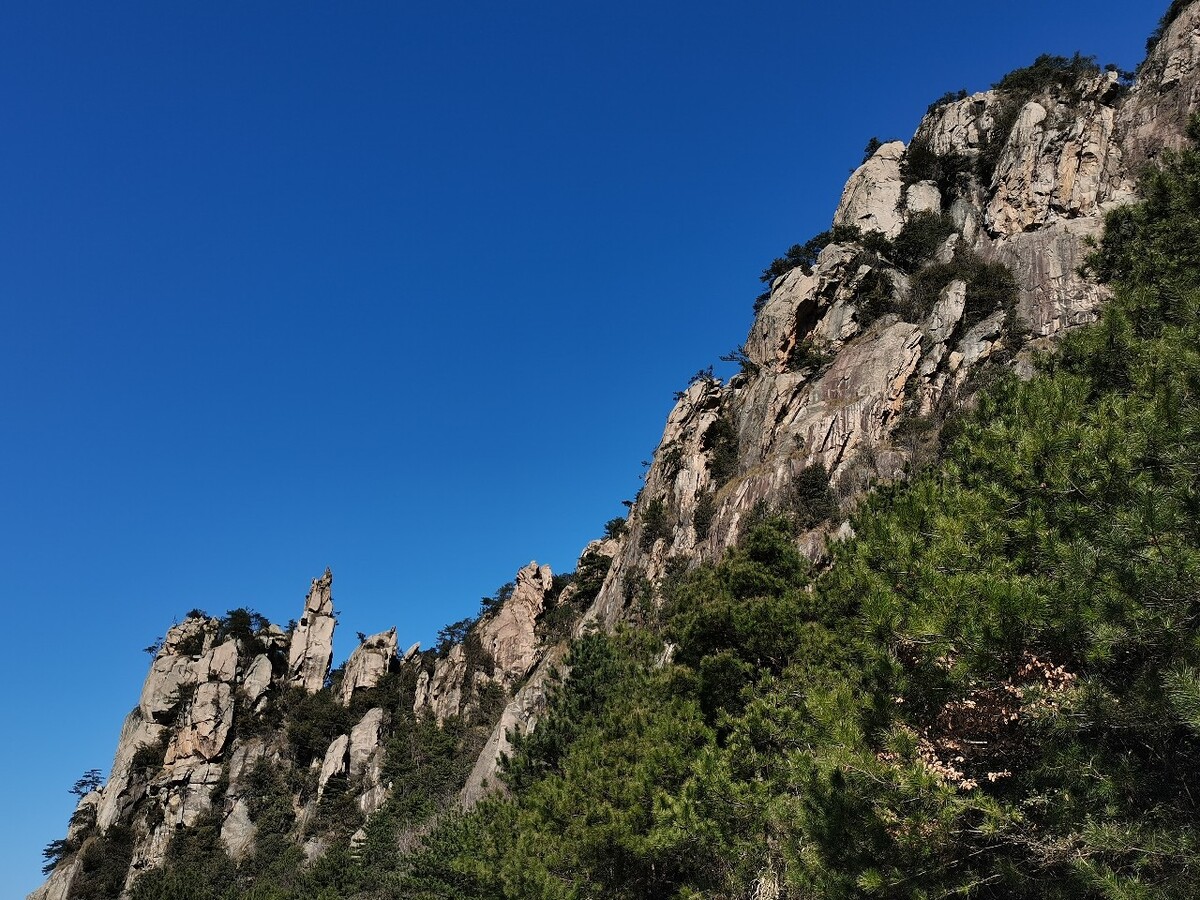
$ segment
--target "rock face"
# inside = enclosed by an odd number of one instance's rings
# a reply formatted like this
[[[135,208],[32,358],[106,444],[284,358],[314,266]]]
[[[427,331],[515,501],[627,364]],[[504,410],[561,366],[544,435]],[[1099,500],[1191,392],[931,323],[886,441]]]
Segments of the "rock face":
[[[395,628],[368,638],[349,657],[334,709],[355,711],[325,747],[312,748],[288,783],[308,785],[291,796],[302,828],[310,826],[333,779],[343,780],[360,810],[370,816],[388,801],[384,747],[408,712],[364,702],[363,691],[378,688],[391,671],[412,691],[415,715],[473,722],[486,742],[459,795],[467,807],[498,788],[497,767],[514,734],[526,734],[541,721],[566,659],[566,639],[590,628],[611,628],[634,615],[671,563],[716,559],[735,543],[756,505],[782,506],[802,518],[808,501],[795,485],[821,466],[843,511],[875,483],[896,479],[921,452],[920,431],[901,427],[970,395],[972,378],[988,362],[1020,366],[1032,349],[1095,317],[1106,292],[1078,274],[1090,240],[1101,233],[1105,211],[1132,200],[1139,166],[1183,142],[1188,116],[1200,106],[1200,1],[1183,10],[1148,57],[1132,90],[1107,72],[1018,100],[991,90],[935,106],[919,125],[912,144],[885,143],[851,176],[832,221],[894,239],[917,216],[939,213],[954,230],[933,254],[946,265],[963,256],[1008,267],[1018,290],[1013,308],[971,309],[972,289],[966,277],[951,277],[915,304],[919,273],[902,270],[844,229],[809,268],[797,268],[775,280],[744,344],[744,370],[726,383],[703,376],[680,393],[623,534],[589,544],[578,566],[602,561],[603,585],[580,602],[576,584],[558,592],[550,568],[531,563],[518,571],[511,595],[442,653],[411,648],[398,659]],[[291,639],[274,626],[235,639],[222,621],[197,616],[171,628],[156,655],[137,704],[123,725],[108,783],[82,801],[70,837],[83,847],[120,823],[135,835],[130,877],[161,864],[172,833],[209,815],[219,817],[222,841],[235,858],[251,852],[256,834],[249,799],[256,765],[294,765],[287,734],[259,719],[290,688],[319,693],[329,673],[335,627],[329,570],[313,582]],[[955,184],[914,177],[912,146],[959,161],[967,174]],[[66,900],[79,871],[81,852],[67,855],[33,899]],[[846,536],[847,526],[836,513],[796,539],[814,560],[824,553],[827,538]],[[553,632],[546,622],[572,601],[579,616]],[[310,832],[297,837],[311,857],[325,846],[326,835]],[[485,696],[504,706],[481,719]],[[883,292],[896,301],[881,313],[876,300]]]
[[[921,122],[914,138],[935,154],[960,157],[972,172],[985,147],[1003,142],[989,183],[974,178],[958,197],[946,196],[928,180],[905,184],[906,146],[898,142],[882,145],[849,179],[832,222],[895,238],[917,213],[942,212],[956,231],[936,256],[947,263],[958,249],[1007,266],[1017,284],[1016,308],[968,318],[967,288],[962,280],[946,283],[927,314],[871,316],[861,297],[884,277],[902,299],[912,290],[909,279],[856,243],[827,245],[811,271],[798,267],[775,281],[743,347],[749,364],[727,384],[703,378],[683,391],[670,415],[625,536],[619,540],[605,584],[580,626],[612,627],[628,615],[631,597],[662,576],[668,559],[703,560],[718,557],[736,540],[742,523],[758,503],[787,504],[797,476],[815,463],[826,467],[837,496],[848,502],[875,483],[899,477],[920,444],[897,428],[910,417],[929,413],[969,390],[969,379],[988,360],[1004,358],[1094,320],[1107,292],[1078,272],[1108,210],[1132,200],[1138,168],[1165,148],[1182,146],[1188,116],[1200,106],[1200,3],[1193,3],[1175,20],[1143,66],[1132,90],[1124,89],[1114,72],[1090,76],[1069,90],[1042,92],[1017,109],[1011,133],[1001,134],[1001,118],[1012,99],[991,90],[938,106]],[[504,726],[521,732],[532,728],[545,705],[531,701],[557,660],[546,658],[503,713]],[[499,731],[482,754],[462,796],[469,805],[495,781],[497,750],[505,741]],[[827,528],[840,529],[836,522],[799,537],[800,547],[814,557],[823,553]]]
[[[164,761],[167,766],[172,766],[180,761],[194,759],[208,761],[217,758],[223,749],[233,723],[233,691],[230,683],[218,681],[199,684],[189,707],[183,727],[176,731],[167,748]]]
[[[539,649],[535,634],[535,624],[543,609],[544,599],[553,586],[553,574],[550,567],[532,562],[517,573],[514,592],[510,599],[480,624],[480,641],[490,655],[494,664],[497,678],[507,686],[525,675],[538,658]]]
[[[878,231],[893,239],[899,232],[904,222],[900,209],[904,186],[899,167],[906,148],[902,141],[893,141],[883,145],[854,172],[846,186],[834,218],[834,224],[856,226],[866,231]]]
[[[235,738],[238,716],[254,716],[289,683],[309,689],[328,672],[333,624],[330,590],[332,575],[328,572],[314,582],[305,604],[303,636],[292,642],[289,654],[287,637],[276,626],[266,626],[253,636],[230,637],[225,621],[201,616],[191,616],[169,630],[156,654],[136,705],[124,721],[107,784],[82,800],[68,837],[82,848],[117,824],[131,828],[134,838],[127,886],[143,871],[160,866],[176,828],[194,826],[205,814],[220,813],[221,838],[235,859],[245,855],[253,848],[254,829],[245,792],[247,778],[259,759],[281,760],[283,734]],[[42,900],[67,897],[78,874],[81,853],[66,857],[43,887],[32,895]],[[223,806],[214,811],[213,791],[224,783]],[[360,681],[366,685],[372,678],[367,664]]]
[[[328,568],[320,579],[314,579],[305,603],[304,612],[291,638],[287,666],[290,683],[300,686],[309,693],[314,693],[322,688],[332,660],[332,640],[336,622],[334,616],[331,593],[332,573]]]
[[[419,715],[426,711],[431,712],[439,723],[464,712],[466,702],[481,686],[492,683],[507,689],[527,675],[543,654],[536,632],[537,621],[543,609],[546,596],[553,586],[553,573],[549,567],[532,562],[518,572],[512,595],[498,608],[483,617],[467,640],[451,647],[446,655],[436,661],[432,671],[424,670],[419,674],[413,710]]]
[[[396,659],[397,651],[397,639],[396,628],[368,637],[354,650],[346,663],[340,689],[340,698],[343,705],[349,706],[355,690],[375,687],[383,676],[387,674]]]

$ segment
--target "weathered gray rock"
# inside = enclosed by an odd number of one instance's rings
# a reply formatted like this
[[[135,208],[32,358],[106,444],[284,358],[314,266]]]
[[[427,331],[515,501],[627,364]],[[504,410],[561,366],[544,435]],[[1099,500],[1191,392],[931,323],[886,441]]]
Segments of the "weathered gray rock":
[[[183,689],[200,681],[197,664],[207,673],[208,665],[202,662],[204,651],[210,647],[216,631],[216,620],[189,618],[168,632],[153,662],[142,689],[139,705],[146,720],[161,720],[171,718],[180,702]],[[198,652],[194,655],[180,653],[181,647],[198,646]]]
[[[905,206],[910,215],[922,213],[940,213],[942,205],[941,193],[936,184],[930,181],[921,181],[910,186],[905,195]]]
[[[383,740],[384,711],[380,708],[374,708],[364,715],[351,731],[348,754],[350,778],[358,783],[358,805],[363,814],[369,817],[386,802],[388,790],[383,781],[383,764],[386,750]]]
[[[206,682],[197,686],[182,726],[175,733],[167,748],[164,762],[168,766],[176,766],[182,761],[193,759],[208,761],[217,758],[223,749],[233,723],[234,708],[232,687],[226,682]]]
[[[225,793],[225,809],[221,827],[221,839],[226,849],[235,860],[244,859],[253,849],[256,830],[249,814],[248,791],[248,777],[260,760],[266,758],[267,746],[265,739],[256,737],[248,740],[235,748],[229,755],[228,774],[229,783]]]
[[[513,596],[497,610],[485,617],[478,627],[482,645],[491,656],[495,666],[496,680],[509,685],[523,677],[537,660],[540,650],[535,633],[536,620],[543,610],[544,598],[553,585],[553,574],[550,567],[531,562],[517,573]]]
[[[1155,159],[1165,150],[1178,150],[1186,144],[1186,125],[1190,115],[1200,107],[1200,5],[1192,3],[1179,14],[1140,68],[1136,87],[1119,108],[1116,142],[1122,155],[1110,163],[1108,173],[1115,191],[1132,192],[1137,172],[1149,161]]]
[[[334,739],[327,751],[322,763],[318,781],[318,799],[322,796],[330,778],[348,773],[348,751],[351,738],[347,735],[343,735]]]
[[[367,712],[353,728],[349,736],[348,753],[348,770],[351,778],[360,778],[367,770],[373,755],[380,749],[384,712],[383,708],[373,708]]]
[[[464,685],[469,669],[465,649],[461,643],[450,648],[445,656],[437,660],[433,675],[429,676],[427,672],[422,671],[418,679],[416,694],[414,701],[414,712],[420,714],[426,710],[431,711],[439,724],[451,717],[459,715],[462,710]]]
[[[260,701],[270,687],[272,679],[272,666],[269,658],[265,653],[255,658],[245,673],[240,687],[247,699],[249,707],[256,710]]]
[[[926,142],[931,150],[938,155],[960,154],[969,157],[977,156],[994,125],[994,113],[999,102],[992,91],[975,94],[963,99],[945,104],[923,120],[918,129],[914,139]]]
[[[47,882],[27,896],[26,900],[68,900],[72,886],[82,867],[82,853],[76,855],[59,863],[50,875]]]
[[[110,772],[109,779],[102,790],[100,802],[97,808],[97,827],[102,831],[123,820],[136,802],[145,795],[144,787],[133,776],[133,759],[140,749],[159,747],[168,732],[164,726],[144,718],[140,706],[127,715],[118,740],[118,746]]]
[[[367,637],[352,653],[346,663],[340,689],[340,698],[343,705],[349,706],[355,690],[375,687],[388,672],[396,658],[397,650],[397,639],[395,627],[387,631]]]
[[[900,172],[900,164],[905,148],[904,142],[894,141],[883,145],[854,172],[846,186],[834,218],[834,225],[854,225],[865,231],[878,231],[893,239],[899,232],[904,222],[900,210],[904,184]]]
[[[336,623],[331,594],[332,574],[328,567],[323,576],[314,580],[307,596],[303,614],[291,638],[288,660],[288,681],[313,694],[323,687],[332,659],[332,639]]]
[[[1104,176],[1110,152],[1115,151],[1112,139],[1115,122],[1115,109],[1098,100],[1105,95],[1096,84],[1088,93],[1093,99],[1065,109],[1062,103],[1031,101],[1022,109],[997,166],[992,199],[986,208],[987,229],[995,236],[1007,236],[1043,226],[1056,219],[1100,215],[1100,201],[1108,194]]]
[[[925,324],[923,331],[931,344],[943,344],[950,339],[957,324],[962,317],[966,302],[967,284],[961,280],[954,280],[944,288],[937,303]]]

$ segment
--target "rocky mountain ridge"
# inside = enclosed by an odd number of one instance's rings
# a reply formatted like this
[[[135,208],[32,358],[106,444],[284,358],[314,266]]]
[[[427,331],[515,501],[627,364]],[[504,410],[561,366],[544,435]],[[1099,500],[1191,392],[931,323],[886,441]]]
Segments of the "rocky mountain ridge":
[[[368,822],[396,791],[386,760],[389,741],[419,718],[470,729],[473,760],[456,793],[469,806],[497,787],[497,766],[513,735],[536,727],[572,636],[639,617],[666,572],[720,557],[764,505],[794,514],[799,545],[815,560],[842,530],[845,513],[861,493],[920,464],[944,416],[997,366],[1027,367],[1030,355],[1066,330],[1093,320],[1106,292],[1079,272],[1107,211],[1134,199],[1135,173],[1164,149],[1181,146],[1188,117],[1200,104],[1200,4],[1192,3],[1171,22],[1130,86],[1115,72],[1071,70],[1070,80],[949,98],[931,108],[909,143],[883,142],[851,177],[816,256],[774,278],[741,351],[743,371],[726,384],[703,373],[681,392],[627,523],[586,548],[569,584],[534,562],[518,571],[511,590],[444,648],[399,653],[395,628],[364,639],[330,682],[334,620],[331,572],[313,580],[300,619],[291,633],[265,622],[193,615],[170,630],[157,651],[137,706],[125,721],[107,784],[82,798],[49,881],[30,897],[46,900],[71,898],[86,870],[88,844],[124,828],[129,859],[124,885],[162,863],[175,831],[213,820],[230,855],[239,859],[254,847],[253,774],[260,759],[294,773],[288,792],[306,854],[315,859],[341,837],[323,817],[335,797],[357,809],[355,822]],[[298,732],[279,725],[306,702],[339,726],[300,753]],[[352,846],[368,839],[363,825],[350,836]]]

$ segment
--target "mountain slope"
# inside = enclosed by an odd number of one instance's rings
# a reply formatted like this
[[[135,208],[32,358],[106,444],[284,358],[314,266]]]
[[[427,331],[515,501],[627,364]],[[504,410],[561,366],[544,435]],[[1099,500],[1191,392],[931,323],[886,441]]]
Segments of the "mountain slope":
[[[290,634],[240,613],[217,620],[197,613],[168,634],[123,734],[107,786],[84,797],[42,897],[181,896],[247,892],[339,896],[380,889],[438,896],[592,896],[670,896],[810,893],[1076,890],[1064,867],[1091,889],[1133,890],[1139,879],[1182,885],[1179,869],[1134,852],[1132,823],[1149,822],[1146,838],[1188,863],[1177,794],[1188,782],[1141,761],[1137,778],[1097,768],[1098,787],[1054,823],[1063,844],[1038,844],[1022,826],[1050,802],[1045,773],[1089,763],[1069,739],[1031,763],[1029,735],[1008,735],[1006,722],[1063,718],[1080,703],[1105,735],[1177,709],[1167,745],[1186,764],[1193,661],[1161,643],[1191,626],[1183,596],[1189,588],[1188,337],[1126,332],[1188,326],[1186,298],[1170,316],[1132,295],[1153,286],[1143,272],[1102,325],[1068,344],[1065,372],[995,389],[950,451],[948,464],[837,528],[864,491],[918,469],[935,455],[943,419],[1005,366],[1028,373],[1033,349],[1095,318],[1108,290],[1077,272],[1107,212],[1135,199],[1135,169],[1165,148],[1183,146],[1188,113],[1196,106],[1197,5],[1179,5],[1132,88],[1080,60],[1048,60],[1006,78],[995,91],[935,104],[908,146],[884,143],[851,177],[829,233],[781,265],[743,350],[743,372],[726,385],[702,373],[679,398],[629,521],[586,550],[571,583],[531,564],[475,623],[459,623],[439,650],[397,656],[394,631],[368,638],[326,689],[333,625],[330,573],[314,582],[302,618]],[[426,835],[433,814],[458,792],[468,807],[492,791],[510,732],[518,737],[513,802],[493,802]],[[1100,270],[1127,279],[1146,248],[1139,208],[1121,214],[1130,245],[1109,242]],[[1111,714],[1089,680],[1098,671],[1105,691],[1132,678],[1133,719]],[[1179,554],[1126,570],[1100,566],[1101,558],[1137,559],[1147,535]],[[823,576],[808,573],[833,533],[860,532]],[[567,693],[552,691],[571,636],[576,638]],[[1131,607],[1129,584],[1163,585],[1154,601]],[[1044,878],[1021,870],[1018,851],[1044,853]],[[1166,477],[1141,482],[1147,450],[1151,443]],[[1109,770],[1131,752],[1129,743],[1101,748]],[[398,867],[400,847],[426,845],[407,872]],[[1110,585],[1095,610],[1077,587]],[[1167,350],[1177,355],[1177,371],[1148,365]],[[982,728],[1003,752],[975,753]],[[1069,422],[1074,448],[1052,433]],[[1158,695],[1137,680],[1160,677]],[[1178,383],[1168,400],[1153,391]]]

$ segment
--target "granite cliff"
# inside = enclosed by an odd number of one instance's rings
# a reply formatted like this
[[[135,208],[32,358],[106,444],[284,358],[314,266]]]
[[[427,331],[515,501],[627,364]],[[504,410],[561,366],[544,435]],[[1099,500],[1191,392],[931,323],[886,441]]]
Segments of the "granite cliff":
[[[949,95],[932,106],[909,142],[881,142],[849,178],[829,231],[771,281],[738,357],[743,370],[726,383],[702,372],[678,396],[636,502],[623,526],[585,547],[571,579],[531,562],[479,617],[433,650],[399,649],[397,628],[363,638],[340,670],[330,673],[335,625],[332,573],[313,580],[298,622],[288,631],[254,617],[192,615],[165,634],[136,705],[124,723],[107,783],[82,798],[48,881],[30,900],[75,898],[93,847],[120,833],[124,888],[164,861],[172,837],[181,829],[212,827],[234,860],[253,850],[264,762],[285,775],[283,794],[296,817],[295,840],[313,860],[343,840],[358,848],[371,840],[370,824],[382,810],[405,809],[410,818],[397,823],[400,847],[419,841],[431,812],[397,804],[397,792],[411,789],[387,759],[389,750],[415,727],[449,730],[459,743],[460,765],[433,794],[438,803],[471,806],[500,786],[496,773],[513,737],[536,729],[573,636],[639,619],[656,601],[655,586],[668,572],[720,558],[762,509],[783,510],[797,521],[796,542],[818,564],[830,542],[848,534],[847,514],[863,494],[924,464],[947,412],[969,402],[977,388],[1003,368],[1028,371],[1032,355],[1072,328],[1093,322],[1108,294],[1081,269],[1108,211],[1136,200],[1137,173],[1164,150],[1183,146],[1189,116],[1200,107],[1200,2],[1179,7],[1134,80],[1082,63],[1059,66],[1050,78],[1005,84],[974,95]]]

